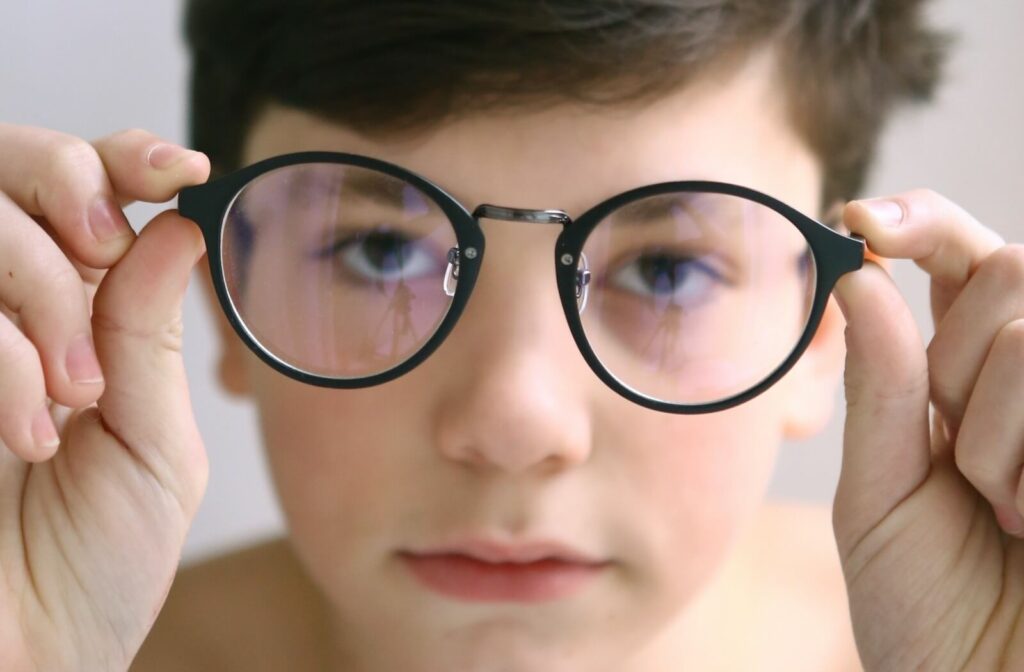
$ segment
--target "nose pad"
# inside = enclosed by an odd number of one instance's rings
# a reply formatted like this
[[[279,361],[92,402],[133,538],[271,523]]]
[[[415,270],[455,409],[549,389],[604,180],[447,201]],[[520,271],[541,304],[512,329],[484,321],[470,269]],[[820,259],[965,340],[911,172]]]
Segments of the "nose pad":
[[[450,297],[455,295],[459,273],[460,259],[461,255],[458,247],[453,247],[448,251],[447,258],[447,266],[443,282],[443,289],[446,295]]]
[[[591,278],[588,261],[586,255],[581,252],[579,265],[576,273],[575,292],[579,314],[582,314],[586,306]]]

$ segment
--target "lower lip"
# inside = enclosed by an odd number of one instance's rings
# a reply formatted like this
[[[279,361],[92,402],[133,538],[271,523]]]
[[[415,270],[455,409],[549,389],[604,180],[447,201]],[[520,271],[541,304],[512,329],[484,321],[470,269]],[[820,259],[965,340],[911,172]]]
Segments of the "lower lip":
[[[457,554],[419,555],[403,553],[401,557],[414,576],[424,585],[444,595],[467,601],[484,602],[494,601],[541,602],[569,597],[582,589],[601,574],[608,564],[585,564],[551,560],[543,560],[530,563],[490,563]]]

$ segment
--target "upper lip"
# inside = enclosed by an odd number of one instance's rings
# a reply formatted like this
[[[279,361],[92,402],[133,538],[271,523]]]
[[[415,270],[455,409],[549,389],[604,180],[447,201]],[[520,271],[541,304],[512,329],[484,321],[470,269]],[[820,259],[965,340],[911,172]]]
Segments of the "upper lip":
[[[417,555],[456,554],[466,555],[484,561],[494,563],[510,562],[527,563],[545,559],[551,559],[580,564],[601,564],[601,560],[568,545],[554,540],[540,539],[509,541],[502,541],[489,537],[465,537],[443,545],[431,548],[410,551]]]

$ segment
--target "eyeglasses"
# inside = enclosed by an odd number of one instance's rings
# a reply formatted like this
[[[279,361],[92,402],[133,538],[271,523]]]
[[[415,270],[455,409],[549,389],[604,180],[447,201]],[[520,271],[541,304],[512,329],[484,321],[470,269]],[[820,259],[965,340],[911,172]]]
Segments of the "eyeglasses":
[[[766,194],[742,186],[712,181],[666,182],[632,189],[599,203],[574,220],[561,210],[530,210],[483,204],[470,211],[435,183],[399,166],[366,156],[332,152],[299,152],[270,158],[179,193],[179,212],[201,226],[218,300],[240,338],[263,362],[297,381],[330,388],[361,388],[396,379],[424,361],[449,335],[468,302],[484,259],[485,241],[479,219],[561,225],[554,252],[555,277],[568,327],[585,361],[602,381],[628,400],[655,410],[673,413],[710,413],[743,403],[768,389],[796,363],[815,333],[838,277],[862,267],[865,250],[863,237],[839,233]]]

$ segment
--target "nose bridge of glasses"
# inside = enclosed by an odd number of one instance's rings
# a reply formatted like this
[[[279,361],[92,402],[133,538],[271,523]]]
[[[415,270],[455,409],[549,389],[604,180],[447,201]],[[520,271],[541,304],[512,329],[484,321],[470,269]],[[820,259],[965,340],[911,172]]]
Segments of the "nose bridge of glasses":
[[[488,204],[481,204],[474,211],[472,216],[476,219],[488,219],[547,224],[560,224],[564,229],[572,224],[572,219],[565,211],[556,209],[548,209],[544,210],[513,208]],[[577,270],[575,291],[578,309],[582,313],[586,305],[588,288],[591,277],[586,256],[581,254],[580,265]],[[449,269],[452,269],[452,260],[449,258]]]
[[[473,218],[478,219],[489,219],[509,221],[517,221],[533,223],[545,223],[558,224],[564,227],[570,226],[572,221],[570,217],[565,211],[554,209],[545,210],[512,208],[487,204],[481,204],[473,212]]]

